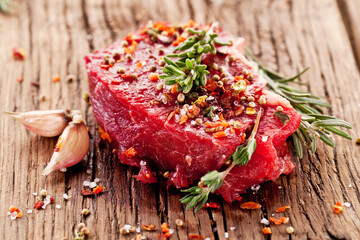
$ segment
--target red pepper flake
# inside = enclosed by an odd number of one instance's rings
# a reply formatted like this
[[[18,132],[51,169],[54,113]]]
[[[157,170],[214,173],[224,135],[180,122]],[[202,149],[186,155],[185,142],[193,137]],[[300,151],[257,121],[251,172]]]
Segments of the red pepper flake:
[[[53,204],[54,202],[54,200],[51,196],[50,198],[50,204]]]
[[[204,240],[205,238],[206,237],[196,234],[190,234],[189,237],[191,239],[199,239]]]
[[[269,227],[264,227],[263,229],[263,233],[264,235],[268,235],[272,234],[271,228]]]
[[[206,122],[205,125],[206,127],[211,128],[218,127],[222,125],[222,122],[218,121],[216,122]]]
[[[55,76],[52,78],[53,82],[59,82],[60,80],[60,76]]]
[[[289,222],[289,218],[287,217],[282,217],[278,220],[282,220],[281,221],[283,224],[287,224]]]
[[[262,206],[258,203],[252,202],[246,202],[244,204],[243,202],[240,206],[242,209],[246,209],[251,210],[260,209],[261,207]]]
[[[183,37],[185,36],[180,35],[173,43],[174,46],[178,46],[178,45],[183,42],[188,38]]]
[[[169,232],[169,227],[167,223],[163,223],[161,226],[162,232],[165,233]]]
[[[125,53],[128,54],[133,54],[135,51],[137,47],[137,43],[136,41],[132,41],[132,45],[123,48]]]
[[[133,147],[130,148],[126,150],[122,153],[122,156],[124,156],[128,158],[130,158],[134,157],[137,153],[136,149]]]
[[[92,191],[88,190],[81,190],[80,194],[83,196],[93,196],[96,194]]]
[[[165,23],[160,21],[156,22],[153,25],[153,27],[157,29],[159,31],[164,31],[168,33],[170,36],[175,30],[175,28],[169,26]]]
[[[150,80],[155,81],[159,80],[159,77],[157,73],[150,73],[149,78],[150,76]]]
[[[213,133],[214,138],[216,138],[216,139],[225,137],[228,135],[223,131],[218,131],[220,132]]]
[[[282,220],[277,219],[273,217],[271,217],[269,218],[270,222],[274,223],[276,225],[281,225],[282,224]]]
[[[211,208],[218,209],[221,207],[217,204],[215,203],[205,203],[204,206],[206,208]]]
[[[276,211],[276,213],[280,213],[285,211],[285,210],[290,208],[290,206],[285,206],[278,208]]]
[[[108,65],[101,65],[100,67],[103,69],[107,70],[114,65],[110,64],[106,64]]]
[[[144,66],[143,65],[141,61],[140,61],[135,65],[140,68]]]
[[[334,212],[338,214],[342,212],[343,211],[343,207],[341,203],[339,202],[337,202],[335,206],[334,204]]]
[[[97,194],[101,193],[104,189],[104,187],[100,186],[96,186],[93,190],[94,193]]]
[[[100,138],[104,140],[108,140],[109,142],[110,143],[111,143],[111,139],[109,135],[107,134],[109,133],[107,133],[101,128],[98,130],[100,134]]]
[[[13,220],[17,218],[21,218],[22,217],[22,213],[17,207],[11,206],[9,209],[9,211],[11,214],[10,218]],[[16,214],[13,214],[14,213]]]
[[[188,119],[188,117],[185,113],[184,116],[183,114],[180,120],[180,124],[184,124]]]
[[[177,93],[177,89],[179,84],[178,83],[174,84],[175,85],[171,88],[170,92],[173,94]]]
[[[16,80],[21,83],[21,81],[22,83],[24,79],[22,78],[24,77],[18,77]]]
[[[12,49],[12,53],[15,60],[24,60],[25,58],[25,52],[22,48],[18,48],[16,47]]]
[[[39,209],[44,205],[44,202],[42,201],[38,201],[34,204],[34,208],[38,210]]]

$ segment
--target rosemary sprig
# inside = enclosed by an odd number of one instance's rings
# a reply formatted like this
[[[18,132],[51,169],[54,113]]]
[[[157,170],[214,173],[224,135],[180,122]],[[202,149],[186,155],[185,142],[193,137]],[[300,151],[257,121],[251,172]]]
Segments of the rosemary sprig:
[[[0,11],[4,13],[8,13],[9,12],[9,8],[13,6],[13,4],[14,4],[12,0],[0,0]]]
[[[208,31],[205,30],[199,31],[190,28],[188,31],[192,35],[185,41],[181,43],[178,47],[174,49],[174,54],[167,55],[164,60],[168,65],[162,68],[162,69],[165,74],[160,76],[161,79],[165,79],[165,84],[168,85],[179,83],[178,91],[182,91],[185,93],[189,93],[194,86],[205,86],[207,80],[206,75],[210,73],[207,70],[207,65],[201,63],[201,56],[210,52],[212,54],[216,54],[216,50],[215,43],[219,45],[229,45],[230,43],[217,38],[218,34],[214,33],[213,29],[217,23],[213,23]],[[178,60],[174,61],[170,60],[170,58],[175,58]],[[182,53],[175,53],[180,51]]]
[[[219,172],[215,170],[208,173],[202,177],[200,183],[199,181],[199,186],[194,186],[188,189],[181,191],[189,194],[181,199],[181,203],[187,204],[186,211],[196,206],[195,212],[202,208],[207,201],[210,193],[213,193],[222,186],[224,179],[235,166],[243,166],[247,164],[251,158],[256,149],[256,145],[255,135],[256,135],[261,116],[261,109],[258,113],[254,127],[251,134],[246,143],[239,145],[234,153],[228,158],[232,160],[232,162],[226,170]]]
[[[348,129],[352,128],[351,124],[335,117],[322,114],[321,106],[329,108],[331,104],[320,100],[320,98],[309,93],[295,88],[287,84],[291,82],[300,83],[295,81],[297,79],[309,69],[307,68],[293,77],[289,78],[286,78],[266,68],[262,65],[259,62],[247,48],[245,50],[247,56],[257,64],[259,68],[259,74],[263,76],[267,81],[267,89],[283,97],[288,100],[294,109],[302,115],[302,117],[300,125],[296,132],[292,134],[292,140],[297,154],[299,158],[303,158],[303,145],[309,147],[313,153],[316,151],[318,138],[331,147],[335,147],[335,144],[330,137],[331,132],[347,139],[351,140],[352,138],[345,132],[335,127],[344,127]]]

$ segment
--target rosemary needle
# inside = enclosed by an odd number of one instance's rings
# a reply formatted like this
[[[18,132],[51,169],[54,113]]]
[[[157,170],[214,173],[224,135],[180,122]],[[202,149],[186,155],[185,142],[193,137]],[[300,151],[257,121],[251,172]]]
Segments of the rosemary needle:
[[[352,138],[345,132],[336,127],[344,127],[348,129],[352,128],[351,124],[335,117],[322,114],[321,106],[329,108],[331,104],[320,100],[320,98],[312,94],[298,89],[287,84],[293,82],[297,79],[309,69],[307,67],[301,72],[290,78],[286,78],[266,68],[262,65],[259,62],[246,47],[245,52],[248,57],[258,65],[259,69],[259,74],[263,76],[267,81],[267,89],[287,99],[295,110],[300,113],[302,117],[300,125],[296,132],[292,134],[292,140],[296,152],[299,158],[303,158],[303,145],[309,147],[313,153],[316,151],[317,145],[317,140],[319,139],[331,147],[335,147],[335,144],[330,137],[331,132],[344,138],[351,140]]]

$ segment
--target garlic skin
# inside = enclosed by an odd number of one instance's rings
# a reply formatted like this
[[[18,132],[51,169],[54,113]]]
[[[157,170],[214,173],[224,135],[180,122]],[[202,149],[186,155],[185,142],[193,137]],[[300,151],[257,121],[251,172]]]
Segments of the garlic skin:
[[[52,137],[60,135],[63,131],[67,125],[69,121],[71,116],[69,112],[64,110],[50,110],[46,111],[41,111],[19,112],[4,112],[19,121],[30,131],[42,136],[47,137]]]
[[[58,169],[67,168],[72,166],[80,162],[84,158],[87,153],[89,149],[90,144],[90,140],[87,128],[80,114],[74,114],[72,118],[73,119],[64,130],[62,134],[59,138],[55,147],[54,152],[51,159],[49,163],[42,173],[42,175],[46,176],[53,171]]]

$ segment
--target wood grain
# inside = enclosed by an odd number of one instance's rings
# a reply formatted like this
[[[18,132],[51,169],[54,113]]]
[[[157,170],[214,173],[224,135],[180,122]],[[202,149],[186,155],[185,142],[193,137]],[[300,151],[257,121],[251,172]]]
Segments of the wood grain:
[[[132,239],[136,234],[122,236],[119,229],[126,223],[133,225],[168,223],[175,231],[171,239],[188,239],[189,234],[197,234],[214,239],[225,239],[225,232],[233,239],[358,239],[360,235],[360,169],[357,164],[360,150],[353,142],[334,137],[337,146],[334,150],[320,143],[316,154],[306,153],[302,161],[294,157],[297,164],[295,171],[288,176],[282,176],[277,181],[263,184],[258,192],[249,191],[243,198],[261,203],[262,209],[255,211],[242,211],[237,203],[229,205],[216,196],[211,199],[222,206],[220,210],[203,209],[196,214],[185,210],[179,202],[181,195],[178,191],[166,189],[166,184],[161,178],[158,184],[144,185],[134,180],[133,176],[138,171],[121,164],[111,152],[110,146],[99,147],[97,128],[91,109],[82,99],[82,95],[88,91],[86,72],[82,58],[88,52],[103,48],[116,39],[124,36],[150,19],[183,22],[193,19],[200,22],[219,21],[223,28],[247,39],[247,44],[264,64],[287,75],[291,75],[307,66],[312,68],[301,79],[310,91],[330,101],[332,105],[328,112],[353,123],[350,135],[355,138],[360,136],[360,86],[359,71],[355,59],[359,59],[360,42],[357,17],[359,10],[357,1],[313,0],[294,1],[276,0],[241,0],[236,1],[206,0],[191,1],[179,0],[120,1],[110,0],[73,0],[53,1],[39,0],[27,1],[23,0],[18,2],[15,12],[9,15],[0,15],[0,83],[0,111],[22,111],[66,108],[79,109],[83,112],[91,132],[91,150],[82,162],[65,173],[57,172],[45,178],[40,175],[51,156],[57,138],[42,138],[29,133],[13,120],[1,114],[0,121],[0,239],[60,239],[64,237],[72,238],[76,225],[82,221],[90,228],[92,239]],[[273,234],[265,238],[262,233],[261,218],[272,216],[277,208],[284,205],[291,205],[290,211],[275,216],[288,216],[296,233],[290,237],[284,232],[288,225],[272,226]],[[27,207],[32,209],[36,199],[31,193],[38,192],[45,187],[62,209],[51,206],[44,210],[27,214]],[[83,198],[80,194],[83,181],[99,178],[106,191],[101,195],[94,198]],[[14,61],[11,55],[11,48],[17,46],[24,48],[27,55],[24,62]],[[12,222],[7,215],[9,205],[18,206],[25,215]],[[345,208],[342,214],[334,214],[332,208],[337,201],[351,203],[351,207]],[[150,239],[158,239],[159,229],[154,232],[141,232]],[[80,214],[81,208],[90,208],[91,214],[85,218]],[[185,221],[184,227],[176,227],[175,222],[179,218]],[[68,82],[65,77],[71,73],[75,76],[74,81]],[[51,79],[58,74],[62,80],[55,84]],[[62,199],[63,192],[70,196],[68,202]],[[24,77],[22,84],[15,80],[20,76]],[[41,94],[46,96],[45,102],[40,100]],[[32,86],[31,82],[39,83],[39,87]]]

